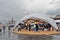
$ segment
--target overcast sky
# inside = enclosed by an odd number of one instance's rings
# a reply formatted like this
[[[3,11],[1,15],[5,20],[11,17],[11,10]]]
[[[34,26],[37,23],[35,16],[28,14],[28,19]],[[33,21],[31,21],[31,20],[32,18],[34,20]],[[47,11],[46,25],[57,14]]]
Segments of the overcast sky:
[[[11,17],[14,17],[15,20],[18,20],[25,15],[27,15],[28,12],[29,14],[32,13],[37,13],[44,14],[50,16],[56,15],[60,14],[60,0],[0,0],[0,22],[6,23],[8,19],[9,20]]]

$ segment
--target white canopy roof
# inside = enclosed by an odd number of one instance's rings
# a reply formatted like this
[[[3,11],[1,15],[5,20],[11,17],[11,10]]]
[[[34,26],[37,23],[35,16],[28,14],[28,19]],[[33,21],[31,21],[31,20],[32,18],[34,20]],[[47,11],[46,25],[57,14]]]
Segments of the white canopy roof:
[[[52,25],[55,29],[59,29],[58,28],[54,20],[49,17],[48,17],[45,15],[43,15],[35,13],[36,14],[30,14],[25,16],[16,23],[15,27],[21,22],[30,18],[33,17],[44,20],[45,21]]]

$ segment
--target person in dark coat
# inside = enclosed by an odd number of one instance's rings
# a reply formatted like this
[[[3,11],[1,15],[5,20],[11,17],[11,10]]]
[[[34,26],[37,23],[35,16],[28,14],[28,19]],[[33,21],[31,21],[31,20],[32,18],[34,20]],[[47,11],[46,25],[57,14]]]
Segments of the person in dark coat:
[[[48,22],[47,26],[48,24],[48,30],[50,31],[51,26]]]
[[[29,23],[29,31],[31,31],[31,25]]]
[[[38,31],[38,25],[36,24],[35,23],[36,27],[36,31]]]
[[[42,32],[44,29],[44,24],[39,24],[41,28]]]
[[[50,31],[51,25],[49,23],[45,23],[44,27]]]
[[[21,31],[21,28],[19,24],[18,27],[18,32]]]

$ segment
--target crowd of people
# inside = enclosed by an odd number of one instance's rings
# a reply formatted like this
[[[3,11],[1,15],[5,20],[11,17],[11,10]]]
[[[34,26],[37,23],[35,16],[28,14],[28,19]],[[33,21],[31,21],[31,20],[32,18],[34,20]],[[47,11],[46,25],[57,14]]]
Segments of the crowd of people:
[[[18,31],[21,31],[23,29],[31,31],[32,30],[37,31],[42,30],[42,31],[46,30],[50,31],[51,25],[49,23],[45,22],[38,22],[34,21],[36,22],[31,22],[27,24],[26,22],[20,23],[19,23],[17,27],[18,27]]]

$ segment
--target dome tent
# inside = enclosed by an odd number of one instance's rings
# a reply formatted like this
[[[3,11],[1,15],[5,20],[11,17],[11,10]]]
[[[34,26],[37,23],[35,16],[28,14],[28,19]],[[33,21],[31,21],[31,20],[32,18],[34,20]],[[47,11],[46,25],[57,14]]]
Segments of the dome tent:
[[[22,18],[16,23],[15,27],[21,22],[30,18],[34,17],[40,19],[41,19],[47,22],[51,25],[56,29],[58,29],[58,28],[54,20],[49,17],[48,16],[35,13],[36,14],[31,14],[27,15]]]

